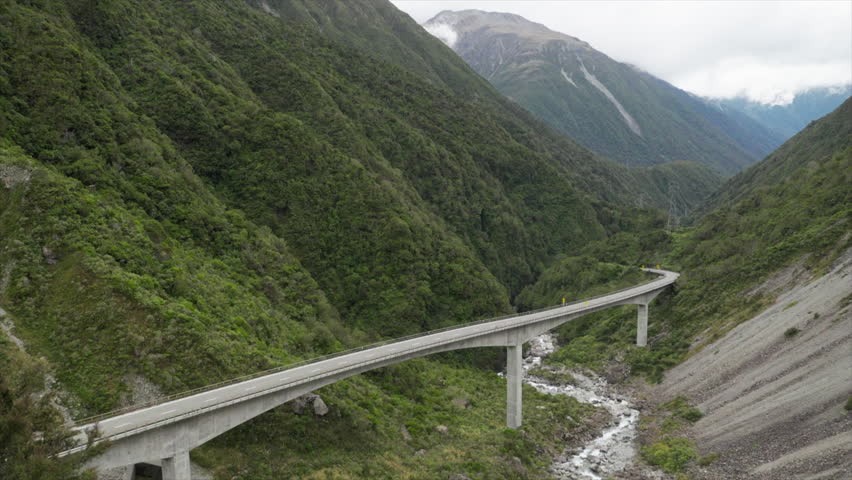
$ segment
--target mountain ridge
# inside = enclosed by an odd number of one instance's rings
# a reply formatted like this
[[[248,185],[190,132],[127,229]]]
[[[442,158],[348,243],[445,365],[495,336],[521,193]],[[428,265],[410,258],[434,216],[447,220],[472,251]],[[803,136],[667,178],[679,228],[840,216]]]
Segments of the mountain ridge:
[[[852,93],[852,85],[830,87],[816,87],[795,94],[791,102],[784,104],[768,104],[750,100],[744,97],[722,98],[705,98],[704,100],[723,111],[737,111],[759,122],[779,135],[786,140],[806,127],[810,122],[826,115],[841,105]]]
[[[578,39],[516,16],[502,17],[496,13],[467,10],[462,12],[442,12],[423,24],[427,30],[440,28],[451,29],[457,37],[451,47],[500,91],[528,109],[544,121],[590,149],[615,160],[632,165],[651,165],[677,160],[701,161],[724,175],[732,175],[742,168],[760,159],[781,143],[780,138],[744,114],[733,118],[693,96],[633,66],[617,62]]]

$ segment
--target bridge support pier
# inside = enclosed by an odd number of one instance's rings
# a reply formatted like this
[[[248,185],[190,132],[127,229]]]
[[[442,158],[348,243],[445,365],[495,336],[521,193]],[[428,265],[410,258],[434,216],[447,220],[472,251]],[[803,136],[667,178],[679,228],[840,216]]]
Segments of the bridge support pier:
[[[506,376],[507,382],[507,426],[514,429],[520,427],[522,423],[522,380],[523,376],[522,361],[522,345],[516,345],[507,347],[507,372]]]
[[[135,480],[135,465],[131,465],[129,466],[123,467],[123,469],[121,473],[121,480]]]
[[[648,303],[644,304],[639,304],[638,307],[637,338],[636,343],[638,347],[645,347],[647,343],[648,315]]]
[[[163,480],[191,480],[190,466],[189,451],[180,452],[169,458],[162,459],[162,476]]]

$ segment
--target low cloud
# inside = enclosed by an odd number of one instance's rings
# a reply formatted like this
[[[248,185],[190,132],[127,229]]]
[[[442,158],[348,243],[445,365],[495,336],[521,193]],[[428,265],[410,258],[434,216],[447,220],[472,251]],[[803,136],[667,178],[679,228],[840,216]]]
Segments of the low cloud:
[[[454,47],[458,35],[448,24],[432,24],[424,27],[429,33],[441,40],[450,47]]]
[[[711,97],[731,97],[740,95],[763,102],[776,103],[791,99],[797,93],[811,88],[852,83],[852,2],[769,2],[765,1],[715,2],[581,2],[575,1],[391,0],[398,7],[422,23],[441,11],[471,9],[510,12],[589,42],[593,47],[617,60],[633,64],[690,92]]]

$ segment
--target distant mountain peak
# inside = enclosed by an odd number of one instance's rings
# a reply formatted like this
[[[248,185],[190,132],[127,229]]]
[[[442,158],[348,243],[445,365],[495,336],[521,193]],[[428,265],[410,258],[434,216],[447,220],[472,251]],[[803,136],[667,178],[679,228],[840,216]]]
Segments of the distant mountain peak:
[[[475,10],[447,11],[441,12],[424,24],[424,28],[451,48],[502,93],[588,148],[629,165],[651,165],[668,162],[673,159],[698,161],[726,174],[732,174],[768,154],[782,140],[753,119],[737,112],[729,112],[707,105],[704,100],[681,90],[635,66],[618,62],[579,39],[514,14]]]
[[[501,12],[490,12],[471,9],[458,11],[444,10],[423,24],[424,28],[452,48],[460,38],[467,34],[476,33],[483,33],[509,35],[515,35],[542,44],[554,41],[561,41],[568,47],[591,50],[591,46],[586,42],[566,34],[554,31],[543,25],[526,19],[516,14]]]
[[[763,99],[753,99],[746,95],[729,98],[703,98],[707,103],[725,111],[738,111],[757,121],[786,139],[791,137],[802,129],[812,121],[825,115],[834,110],[852,95],[852,84],[823,87],[815,87],[794,93],[790,93],[784,97],[784,101],[767,101]]]

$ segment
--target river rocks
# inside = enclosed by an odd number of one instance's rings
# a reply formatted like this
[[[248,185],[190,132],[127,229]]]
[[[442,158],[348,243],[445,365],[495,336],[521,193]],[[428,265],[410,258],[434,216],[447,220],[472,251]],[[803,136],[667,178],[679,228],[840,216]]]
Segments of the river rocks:
[[[316,416],[325,416],[330,410],[318,394],[309,393],[298,397],[291,402],[291,407],[296,414],[302,415],[310,404],[311,405],[313,412]]]
[[[551,471],[557,479],[568,480],[595,480],[606,477],[622,470],[631,463],[635,454],[635,442],[639,413],[632,405],[610,388],[606,380],[593,375],[571,371],[574,379],[570,384],[564,384],[529,375],[530,370],[536,368],[553,371],[549,366],[541,367],[541,358],[554,350],[554,343],[550,334],[544,334],[531,341],[530,356],[524,359],[525,382],[543,393],[569,395],[582,402],[601,407],[608,412],[609,424],[597,438],[591,439],[584,446],[573,451],[566,451],[551,465]],[[618,378],[623,372],[613,371],[613,376]],[[574,418],[566,418],[566,422],[575,423]],[[553,375],[541,375],[549,378]]]
[[[402,425],[400,429],[400,433],[401,433],[404,440],[407,441],[411,441],[412,437],[410,433],[405,425]]]
[[[427,451],[428,450],[422,449],[418,450],[417,450],[414,455],[415,456],[417,457],[426,455]]]
[[[442,435],[447,435],[449,431],[447,426],[443,425],[439,425],[435,427],[435,431]]]
[[[555,347],[555,336],[551,334],[543,335],[535,338],[530,341],[529,356],[536,357],[543,357],[554,351]]]
[[[470,478],[464,475],[456,473],[457,474],[453,474],[448,477],[448,480],[471,480]]]
[[[471,403],[468,399],[464,398],[454,398],[451,403],[456,407],[464,409],[467,409],[471,407]]]

